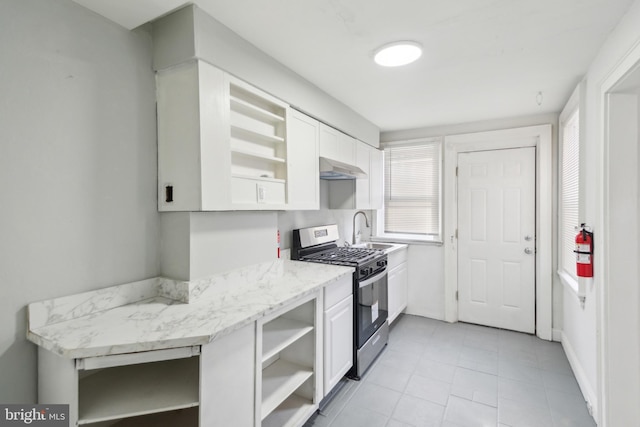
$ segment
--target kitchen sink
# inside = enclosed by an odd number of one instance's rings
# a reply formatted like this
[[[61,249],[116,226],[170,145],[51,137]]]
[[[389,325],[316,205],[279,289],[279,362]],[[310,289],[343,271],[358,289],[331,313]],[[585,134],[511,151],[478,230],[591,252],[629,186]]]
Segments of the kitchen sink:
[[[384,250],[392,248],[394,246],[393,244],[389,244],[372,242],[368,242],[357,246],[359,246],[370,249],[377,249]]]

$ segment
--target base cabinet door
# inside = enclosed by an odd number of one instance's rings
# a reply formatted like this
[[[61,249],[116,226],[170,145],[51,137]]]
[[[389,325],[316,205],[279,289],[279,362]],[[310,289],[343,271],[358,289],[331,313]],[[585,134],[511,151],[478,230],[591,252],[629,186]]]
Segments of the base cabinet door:
[[[324,394],[325,396],[333,389],[352,366],[353,362],[353,296],[350,295],[329,309],[325,312],[324,327]]]
[[[408,287],[407,264],[408,263],[404,262],[389,271],[388,276],[388,293],[389,315],[389,323],[391,324],[407,306],[408,302]]]
[[[203,346],[201,351],[200,406],[200,427],[208,427],[249,427],[254,425],[255,394],[254,390],[255,376],[255,324],[253,323],[239,330]]]

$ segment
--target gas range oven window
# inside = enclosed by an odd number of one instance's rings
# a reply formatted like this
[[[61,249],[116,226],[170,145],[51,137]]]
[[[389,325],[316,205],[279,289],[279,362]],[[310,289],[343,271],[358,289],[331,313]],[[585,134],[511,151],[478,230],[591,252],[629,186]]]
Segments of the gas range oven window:
[[[387,285],[387,273],[384,271],[368,279],[359,283],[356,307],[357,327],[356,333],[357,339],[357,347],[361,348],[374,333],[386,320],[388,316]]]

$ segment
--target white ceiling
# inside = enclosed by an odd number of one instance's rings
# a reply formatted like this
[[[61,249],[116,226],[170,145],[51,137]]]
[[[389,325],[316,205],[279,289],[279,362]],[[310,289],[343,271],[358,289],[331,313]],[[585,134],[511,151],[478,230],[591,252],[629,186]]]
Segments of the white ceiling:
[[[197,5],[236,33],[362,115],[385,131],[504,118],[560,111],[608,35],[631,5],[632,0],[297,0],[195,0]],[[73,0],[129,28],[135,28],[188,2],[181,0]],[[416,40],[424,45],[425,53],[416,63],[400,68],[382,68],[372,62],[372,51],[394,40]]]

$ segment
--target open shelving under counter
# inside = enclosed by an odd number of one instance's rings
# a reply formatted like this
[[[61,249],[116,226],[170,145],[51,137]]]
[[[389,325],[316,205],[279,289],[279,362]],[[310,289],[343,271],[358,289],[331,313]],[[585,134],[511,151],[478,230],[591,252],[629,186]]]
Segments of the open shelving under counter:
[[[165,361],[131,365],[80,372],[79,387],[79,425],[119,419],[199,406],[198,357]]]
[[[294,394],[290,396],[267,417],[262,422],[262,427],[280,427],[291,424],[293,420],[299,420],[304,418],[317,409],[317,405],[315,405],[307,399],[298,396]]]
[[[317,351],[319,347],[319,338],[318,329],[319,321],[318,296],[314,295],[300,302],[295,308],[276,313],[258,324],[258,333],[257,358],[263,362],[258,365],[256,396],[257,407],[256,414],[256,425],[269,426],[283,426],[296,425],[309,416],[318,406]]]
[[[30,304],[28,308],[28,338],[38,346],[38,403],[69,405],[69,425],[95,427],[197,427],[215,427],[300,426],[312,415],[322,397],[323,306],[324,288],[338,281],[351,280],[352,268],[278,260],[241,268],[190,282],[187,290],[184,282],[158,277]]]

